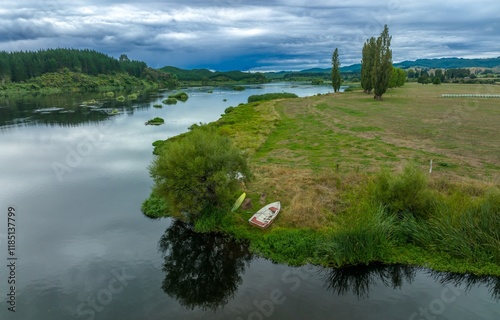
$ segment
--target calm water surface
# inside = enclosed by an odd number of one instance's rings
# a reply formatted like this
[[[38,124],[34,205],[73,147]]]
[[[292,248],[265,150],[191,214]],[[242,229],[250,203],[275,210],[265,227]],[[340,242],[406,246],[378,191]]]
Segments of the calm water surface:
[[[248,95],[272,92],[293,92],[301,96],[330,92],[328,87],[280,83],[248,87],[243,93],[216,87],[210,95],[207,88],[188,89],[190,97],[188,102],[157,109],[151,106],[162,101],[169,92],[144,94],[138,102],[121,104],[94,96],[67,96],[31,97],[19,100],[1,100],[0,108],[0,319],[302,319],[500,319],[500,279],[460,276],[404,266],[375,266],[337,270],[307,266],[296,268],[275,264],[251,254],[246,243],[237,243],[217,235],[196,235],[184,224],[167,219],[152,221],[141,214],[140,205],[149,194],[152,182],[146,169],[152,159],[152,142],[185,132],[192,123],[215,121],[226,108],[246,101]],[[16,313],[9,311],[9,274],[7,249],[7,214],[9,206],[15,207],[16,243],[15,251]],[[157,127],[143,124],[155,116],[165,118],[165,124]],[[92,99],[99,101],[88,106],[82,106],[82,101]],[[120,113],[109,115],[114,108]]]

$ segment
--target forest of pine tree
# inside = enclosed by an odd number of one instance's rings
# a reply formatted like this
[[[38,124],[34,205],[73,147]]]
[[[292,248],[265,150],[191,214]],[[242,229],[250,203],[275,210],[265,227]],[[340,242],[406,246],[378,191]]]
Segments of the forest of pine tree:
[[[123,54],[119,60],[94,50],[60,49],[47,49],[49,50],[10,52],[0,52],[0,84],[23,82],[46,74],[67,71],[84,74],[92,76],[103,75],[127,74],[133,77],[169,84],[176,84],[176,79],[168,74],[149,68],[145,62],[130,60]]]

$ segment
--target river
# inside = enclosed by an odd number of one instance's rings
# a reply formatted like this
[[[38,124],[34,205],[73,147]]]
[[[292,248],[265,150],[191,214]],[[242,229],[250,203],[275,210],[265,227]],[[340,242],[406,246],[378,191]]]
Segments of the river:
[[[193,123],[215,121],[229,107],[245,102],[249,95],[273,92],[293,92],[300,96],[331,92],[330,87],[285,83],[248,86],[245,91],[235,91],[228,88],[191,88],[184,90],[191,96],[187,102],[158,109],[151,106],[161,102],[170,92],[166,91],[144,94],[135,102],[119,103],[112,99],[104,100],[102,95],[63,95],[0,100],[0,315],[0,319],[239,319],[482,319],[500,319],[500,278],[432,272],[424,268],[378,265],[337,270],[308,266],[297,268],[273,263],[250,253],[247,244],[234,242],[219,235],[198,235],[181,223],[169,219],[151,220],[141,213],[140,204],[148,197],[152,183],[147,168],[152,159],[152,142],[182,133]],[[165,118],[165,125],[145,126],[145,121],[155,117]],[[83,100],[98,100],[83,106]]]

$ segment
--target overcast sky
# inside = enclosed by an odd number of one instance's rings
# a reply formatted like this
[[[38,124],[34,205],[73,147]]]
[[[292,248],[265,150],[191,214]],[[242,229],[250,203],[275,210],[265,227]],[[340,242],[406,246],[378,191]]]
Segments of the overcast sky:
[[[157,0],[127,1],[103,0],[2,0],[0,6],[0,51],[38,50],[42,48],[89,48],[117,57],[124,52],[132,59],[145,61],[154,68],[170,65],[186,68],[207,68],[219,70],[297,70],[315,67],[330,67],[332,51],[338,47],[342,66],[360,62],[362,45],[367,38],[380,35],[384,24],[388,24],[392,40],[393,58],[394,62],[424,58],[455,57],[500,57],[500,0],[426,0],[422,1],[394,0],[387,1],[369,0],[322,1],[275,0],[255,1],[231,0],[185,0],[163,1]]]

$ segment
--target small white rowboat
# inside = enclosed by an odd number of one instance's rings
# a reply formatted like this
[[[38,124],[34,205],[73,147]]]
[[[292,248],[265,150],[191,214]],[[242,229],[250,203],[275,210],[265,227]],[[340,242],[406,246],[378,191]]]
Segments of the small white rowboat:
[[[269,204],[265,206],[258,211],[249,219],[249,223],[254,226],[264,229],[268,227],[273,221],[277,216],[280,211],[281,207],[281,203],[278,201]]]

